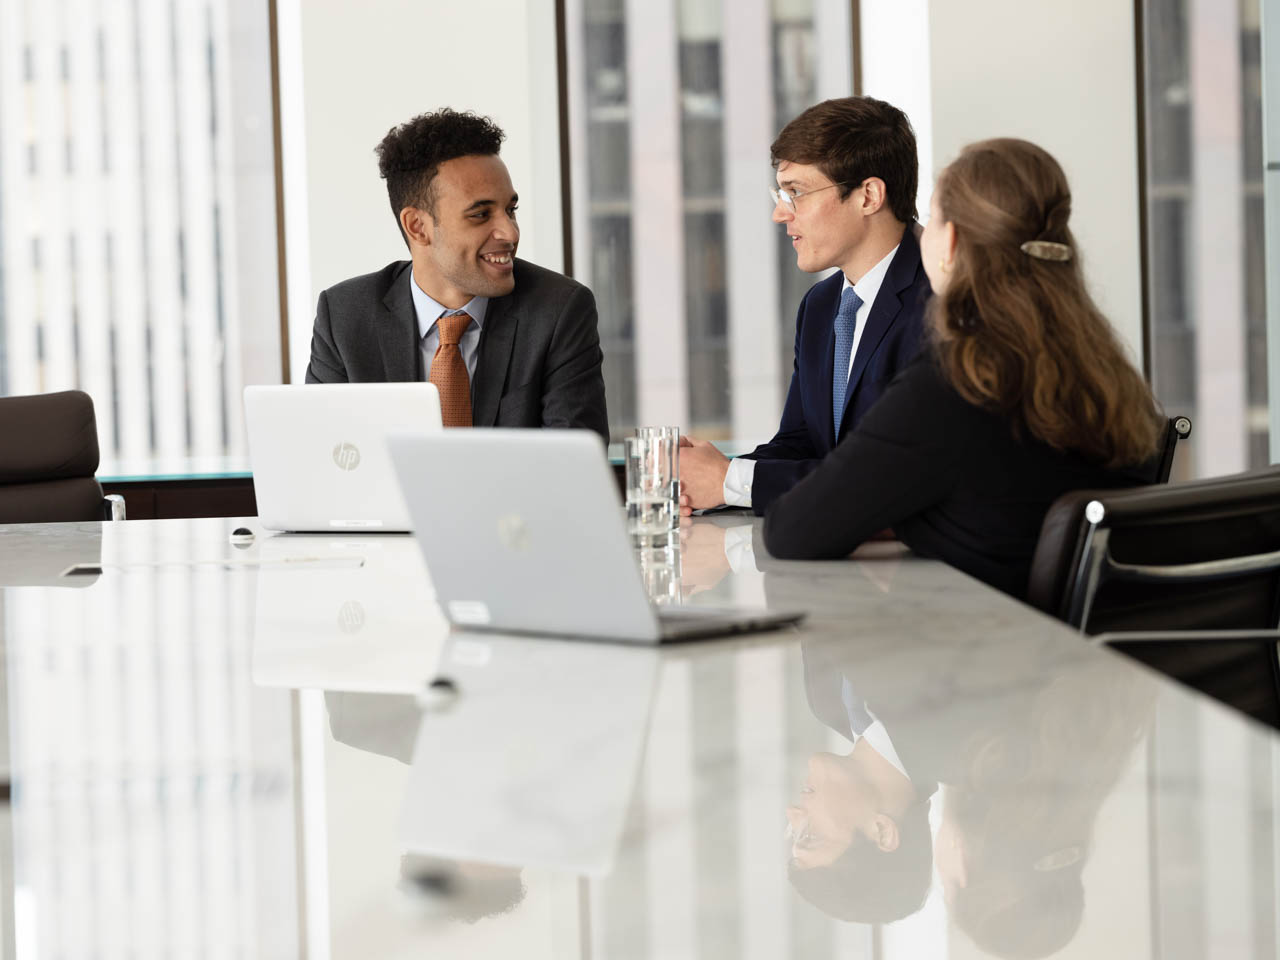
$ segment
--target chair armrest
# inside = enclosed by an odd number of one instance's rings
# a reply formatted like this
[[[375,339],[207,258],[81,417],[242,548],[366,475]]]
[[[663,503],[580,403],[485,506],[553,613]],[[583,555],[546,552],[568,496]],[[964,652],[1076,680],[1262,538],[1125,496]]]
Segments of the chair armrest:
[[[111,521],[122,521],[126,519],[126,504],[122,494],[106,494],[103,499],[103,519]]]

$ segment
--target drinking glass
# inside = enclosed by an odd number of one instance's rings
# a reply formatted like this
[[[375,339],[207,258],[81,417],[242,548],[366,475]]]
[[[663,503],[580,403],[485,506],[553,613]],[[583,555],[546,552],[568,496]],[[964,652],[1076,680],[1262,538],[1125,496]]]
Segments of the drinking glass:
[[[627,524],[634,542],[643,547],[664,547],[670,542],[673,528],[673,515],[679,514],[672,494],[674,489],[673,456],[669,438],[658,436],[633,436],[624,439]]]
[[[671,529],[678,529],[679,521],[678,501],[679,495],[679,464],[680,432],[678,427],[672,426],[635,427],[635,436],[661,439],[665,449],[669,451],[671,462],[671,496],[674,506],[671,517]]]

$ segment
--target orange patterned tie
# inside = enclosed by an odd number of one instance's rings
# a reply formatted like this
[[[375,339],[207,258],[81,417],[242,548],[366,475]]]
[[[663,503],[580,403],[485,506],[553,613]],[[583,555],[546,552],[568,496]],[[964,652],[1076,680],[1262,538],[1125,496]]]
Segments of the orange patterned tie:
[[[470,382],[465,363],[458,346],[461,336],[471,322],[470,316],[463,311],[438,317],[439,346],[433,357],[428,381],[436,385],[439,392],[444,427],[470,427],[472,423],[472,413],[470,396]]]

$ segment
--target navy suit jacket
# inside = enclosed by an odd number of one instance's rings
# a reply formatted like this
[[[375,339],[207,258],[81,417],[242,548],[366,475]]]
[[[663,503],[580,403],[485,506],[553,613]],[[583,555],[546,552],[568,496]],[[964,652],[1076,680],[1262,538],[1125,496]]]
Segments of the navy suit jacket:
[[[752,484],[752,506],[755,513],[762,516],[769,505],[815,468],[843,437],[852,432],[863,415],[876,403],[888,382],[916,356],[922,340],[923,316],[931,288],[923,267],[914,224],[908,224],[867,318],[850,373],[839,438],[834,435],[833,399],[834,325],[845,277],[839,272],[811,287],[801,303],[797,315],[793,374],[778,431],[772,439],[745,456],[757,461]]]

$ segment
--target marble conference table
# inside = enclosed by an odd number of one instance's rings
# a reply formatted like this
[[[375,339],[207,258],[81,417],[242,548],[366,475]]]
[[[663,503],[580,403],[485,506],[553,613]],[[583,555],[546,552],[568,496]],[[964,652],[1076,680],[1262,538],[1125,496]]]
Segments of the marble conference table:
[[[675,556],[637,557],[645,586],[660,602],[764,604],[810,611],[802,626],[747,638],[657,648],[447,631],[412,537],[271,536],[249,519],[0,526],[0,630],[7,709],[0,712],[11,802],[0,808],[0,943],[5,957],[482,957],[563,958],[1276,957],[1277,742],[1268,730],[1109,651],[951,569],[880,542],[839,563],[783,563],[751,550],[751,518],[698,519]]]

